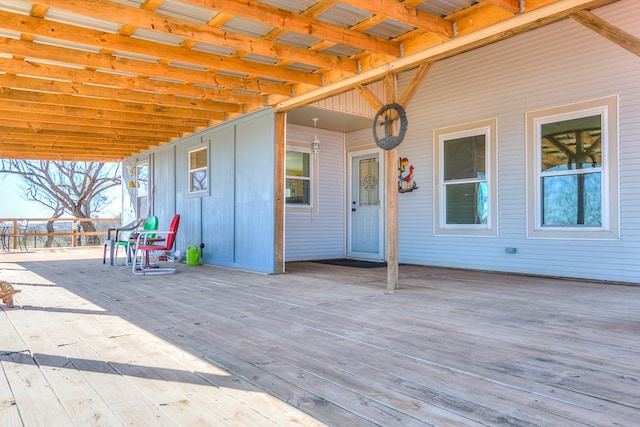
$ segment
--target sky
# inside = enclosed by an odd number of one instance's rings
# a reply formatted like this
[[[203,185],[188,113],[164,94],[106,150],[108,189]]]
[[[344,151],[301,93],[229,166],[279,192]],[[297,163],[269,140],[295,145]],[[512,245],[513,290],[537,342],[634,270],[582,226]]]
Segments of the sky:
[[[32,201],[28,201],[22,198],[19,188],[20,179],[12,174],[0,174],[0,218],[20,218],[24,217],[33,218],[47,218],[54,214],[52,210],[37,202]],[[120,211],[120,200],[116,197],[115,201],[112,205],[99,215],[101,217],[117,217]],[[113,194],[115,196],[119,195],[119,188],[116,188]]]

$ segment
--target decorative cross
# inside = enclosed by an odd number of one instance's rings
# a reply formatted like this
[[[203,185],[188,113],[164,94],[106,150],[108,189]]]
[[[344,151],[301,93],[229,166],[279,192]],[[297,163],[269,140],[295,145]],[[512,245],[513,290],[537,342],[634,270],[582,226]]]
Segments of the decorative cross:
[[[392,124],[395,120],[390,118],[390,114],[387,113],[384,120],[380,123],[380,126],[384,126],[384,136],[386,139],[389,135],[389,128],[390,130]]]

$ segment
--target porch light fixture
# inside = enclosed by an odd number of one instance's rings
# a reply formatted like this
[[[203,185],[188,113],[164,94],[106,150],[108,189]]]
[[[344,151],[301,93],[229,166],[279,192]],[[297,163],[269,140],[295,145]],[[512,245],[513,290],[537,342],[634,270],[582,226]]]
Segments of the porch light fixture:
[[[312,120],[314,123],[314,138],[311,143],[311,149],[313,153],[317,156],[320,150],[320,142],[317,136],[317,124],[318,118],[313,118]]]

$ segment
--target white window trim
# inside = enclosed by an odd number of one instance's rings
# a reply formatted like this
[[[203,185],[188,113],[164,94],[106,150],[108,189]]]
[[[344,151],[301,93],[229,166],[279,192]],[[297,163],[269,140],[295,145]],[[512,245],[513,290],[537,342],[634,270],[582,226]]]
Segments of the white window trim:
[[[497,236],[497,167],[496,156],[497,138],[497,118],[486,120],[434,130],[434,162],[435,167],[434,172],[435,191],[434,196],[434,203],[435,235],[483,236]],[[488,198],[488,215],[487,224],[464,224],[446,225],[446,210],[444,185],[444,141],[447,140],[477,135],[484,134],[486,139],[485,150],[485,177],[487,182]]]
[[[208,143],[203,144],[199,144],[188,149],[187,154],[187,193],[189,197],[197,197],[208,196],[210,193],[210,178],[211,174],[210,167],[210,148]],[[191,191],[191,175],[194,171],[206,170],[207,188],[203,190],[197,191]],[[201,150],[207,150],[207,163],[206,167],[191,169],[191,153]]]
[[[618,95],[530,112],[526,113],[528,182],[527,187],[527,237],[534,238],[577,239],[619,239],[619,229],[618,124]],[[541,197],[540,179],[543,174],[540,170],[541,155],[540,140],[541,125],[552,122],[596,115],[602,115],[602,203],[602,223],[601,227],[585,226],[573,226],[569,227],[555,226],[542,226]]]
[[[310,196],[310,205],[289,204],[285,201],[286,211],[289,213],[318,213],[318,169],[317,164],[318,160],[318,156],[313,153],[311,149],[311,144],[307,142],[291,141],[287,141],[285,152],[292,151],[307,153],[310,155],[310,172],[309,176]],[[286,174],[286,164],[285,167],[285,182],[288,177]],[[299,179],[299,177],[290,177],[294,179]]]
[[[152,183],[151,182],[151,167],[149,158],[136,162],[135,169],[134,185],[135,192],[134,194],[135,198],[134,207],[135,213],[137,218],[146,218],[151,215],[151,196],[150,191]],[[140,186],[139,181],[139,169],[146,166],[147,172],[147,192],[145,196],[140,196],[139,191]],[[144,197],[146,198],[146,212],[139,212],[139,200]]]

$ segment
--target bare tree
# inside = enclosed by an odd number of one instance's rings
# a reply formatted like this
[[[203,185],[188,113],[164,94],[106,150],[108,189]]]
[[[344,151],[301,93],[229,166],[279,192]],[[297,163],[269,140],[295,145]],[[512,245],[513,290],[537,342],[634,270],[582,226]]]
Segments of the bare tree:
[[[42,161],[32,161],[3,159],[1,172],[19,175],[23,181],[21,187],[23,199],[38,202],[52,210],[55,218],[67,213],[78,218],[89,218],[105,209],[112,201],[105,191],[120,184],[119,163]],[[82,232],[96,232],[95,225],[91,222],[81,222]],[[87,244],[99,244],[99,236],[91,235],[87,240]]]

